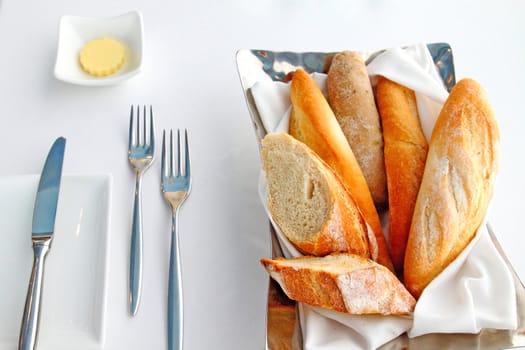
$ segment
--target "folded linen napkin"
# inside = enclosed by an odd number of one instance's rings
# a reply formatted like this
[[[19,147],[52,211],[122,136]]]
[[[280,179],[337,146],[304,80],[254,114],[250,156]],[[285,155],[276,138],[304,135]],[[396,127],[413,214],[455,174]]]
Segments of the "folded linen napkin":
[[[343,314],[302,304],[299,309],[305,349],[340,349],[352,347],[375,349],[406,332],[411,337],[432,333],[478,333],[482,328],[503,329],[517,329],[516,293],[512,275],[490,238],[484,223],[474,238],[458,258],[427,286],[417,303],[413,315],[408,317],[394,316],[360,316]],[[377,75],[382,75],[414,90],[425,136],[429,139],[436,119],[448,94],[442,83],[426,45],[420,44],[405,48],[391,48],[378,56],[366,67],[373,83]],[[267,132],[287,131],[290,107],[288,83],[262,81],[252,85],[252,95]],[[293,257],[301,255],[286,238],[272,220],[285,256]],[[266,185],[263,173],[258,184],[260,196],[271,220],[271,216],[266,205]],[[313,73],[313,77],[324,92],[325,74]]]

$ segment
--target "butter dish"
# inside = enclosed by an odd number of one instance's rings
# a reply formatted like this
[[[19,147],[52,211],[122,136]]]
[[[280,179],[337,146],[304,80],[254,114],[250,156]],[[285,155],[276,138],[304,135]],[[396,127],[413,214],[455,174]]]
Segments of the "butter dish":
[[[59,25],[58,45],[54,70],[54,75],[56,79],[69,83],[88,86],[100,86],[118,84],[138,74],[142,70],[143,56],[143,21],[142,14],[138,11],[133,11],[116,16],[110,17],[86,17],[66,15],[61,17]],[[80,51],[88,42],[105,37],[113,38],[125,46],[126,58],[124,63],[118,71],[108,76],[100,77],[89,74],[82,69],[79,60]]]

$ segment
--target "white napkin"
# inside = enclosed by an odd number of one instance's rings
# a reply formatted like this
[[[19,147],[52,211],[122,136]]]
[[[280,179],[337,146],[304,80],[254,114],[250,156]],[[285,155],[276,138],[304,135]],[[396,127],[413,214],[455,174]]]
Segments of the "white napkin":
[[[406,332],[411,337],[432,333],[478,333],[482,328],[505,329],[517,329],[516,293],[511,273],[490,238],[483,223],[472,241],[457,259],[429,284],[417,302],[413,315],[409,317],[393,316],[361,316],[347,315],[302,304],[299,309],[305,349],[345,349],[354,347],[374,349]],[[377,57],[367,66],[373,84],[377,75],[382,75],[415,91],[421,122],[425,136],[429,139],[439,112],[448,95],[425,43],[405,48],[392,48]],[[287,131],[290,106],[288,84],[264,81],[255,83],[252,87],[253,96],[265,128],[270,132]],[[301,255],[286,238],[272,220],[286,258]],[[266,205],[267,192],[264,174],[261,174],[259,185],[260,196],[270,218],[270,214]],[[313,77],[324,92],[325,74],[313,73]]]

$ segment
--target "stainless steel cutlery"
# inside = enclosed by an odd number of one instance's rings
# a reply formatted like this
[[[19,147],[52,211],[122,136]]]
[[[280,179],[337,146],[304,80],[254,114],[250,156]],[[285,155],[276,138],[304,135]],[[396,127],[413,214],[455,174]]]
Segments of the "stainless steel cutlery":
[[[65,146],[66,141],[63,137],[59,137],[54,143],[49,152],[43,168],[38,187],[33,214],[32,233],[32,239],[34,254],[34,259],[32,271],[30,277],[29,284],[22,321],[19,340],[19,350],[31,350],[36,348],[38,331],[40,310],[40,305],[44,272],[44,264],[45,258],[51,246],[54,234],[55,221],[59,195]]]
[[[162,191],[163,195],[170,207],[172,214],[171,239],[169,274],[168,299],[168,350],[182,349],[183,345],[183,306],[181,272],[179,240],[178,221],[178,213],[182,204],[189,194],[191,187],[191,178],[190,161],[187,130],[184,133],[184,157],[181,156],[181,143],[180,130],[177,130],[177,134],[176,139],[177,143],[174,147],[174,142],[173,131],[170,130],[168,138],[165,130],[163,134],[161,175]]]
[[[129,132],[128,159],[133,170],[136,176],[135,181],[134,200],[131,233],[130,262],[129,285],[129,309],[131,315],[135,315],[138,310],[142,290],[143,252],[142,214],[141,201],[141,189],[142,177],[145,172],[151,165],[154,159],[155,141],[155,137],[152,107],[149,108],[149,123],[147,123],[146,112],[146,106],[143,107],[142,120],[141,123],[140,106],[136,106],[136,113],[134,113],[134,109],[131,105]]]
[[[179,240],[178,225],[178,213],[182,204],[189,194],[191,187],[191,171],[187,130],[184,131],[184,141],[181,143],[181,133],[178,129],[175,136],[172,129],[167,133],[164,129],[162,143],[161,168],[161,189],[163,195],[170,207],[172,215],[170,257],[168,283],[168,306],[167,311],[168,343],[168,349],[182,349],[183,339],[183,305]],[[131,165],[136,175],[133,217],[131,235],[129,299],[131,316],[137,313],[141,295],[142,273],[142,230],[141,207],[141,180],[144,173],[151,165],[154,159],[155,136],[152,107],[149,111],[149,124],[146,118],[146,106],[143,110],[141,124],[140,109],[138,105],[135,111],[132,105],[130,115],[128,157]]]

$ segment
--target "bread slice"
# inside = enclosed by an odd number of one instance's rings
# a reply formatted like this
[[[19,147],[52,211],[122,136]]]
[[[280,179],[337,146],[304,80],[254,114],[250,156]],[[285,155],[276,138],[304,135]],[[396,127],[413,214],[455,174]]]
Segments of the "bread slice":
[[[499,130],[486,94],[480,85],[472,79],[462,79],[452,90],[439,115],[430,140],[428,154],[421,185],[416,204],[406,250],[404,272],[405,284],[414,296],[419,297],[426,286],[454,260],[472,239],[483,221],[492,196],[498,164]]]
[[[295,139],[287,133],[275,133],[266,135],[262,142],[262,163],[268,185],[268,207],[272,217],[283,233],[302,253],[321,256],[336,252],[351,252],[368,258],[369,254],[365,223],[355,203],[335,173],[312,151],[303,143]]]
[[[290,95],[292,103],[292,109],[289,128],[290,134],[307,145],[327,163],[337,173],[357,204],[367,224],[371,227],[373,234],[368,236],[371,258],[393,270],[393,266],[387,248],[386,241],[383,234],[380,220],[365,178],[349,144],[328,103],[315,81],[303,69],[298,69],[293,74],[290,91]]]
[[[261,259],[262,263],[272,278],[278,282],[288,297],[294,300],[316,306],[350,314],[371,314],[394,315],[408,314],[413,311],[415,300],[391,271],[369,259],[350,254],[335,254],[320,258],[307,256],[291,259]]]
[[[383,77],[379,77],[377,82],[376,91],[377,102],[382,120],[384,143],[384,154],[387,177],[389,205],[389,243],[391,258],[396,269],[399,273],[403,273],[405,250],[416,200],[424,170],[428,149],[428,145],[421,128],[414,91],[398,84]]]
[[[374,98],[374,94],[363,58],[356,52],[344,51],[334,56],[327,74],[326,86],[328,101],[358,162],[369,187],[372,197],[376,206],[382,208],[388,206],[387,186],[385,170],[383,147],[383,137],[379,115]]]

